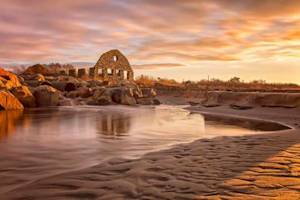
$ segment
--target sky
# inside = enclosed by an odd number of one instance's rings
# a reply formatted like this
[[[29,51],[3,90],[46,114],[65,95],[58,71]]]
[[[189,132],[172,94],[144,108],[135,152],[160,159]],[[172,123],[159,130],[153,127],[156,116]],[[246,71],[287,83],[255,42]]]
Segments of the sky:
[[[136,75],[143,74],[158,77],[173,78],[177,80],[200,80],[208,77],[226,80],[236,75],[246,81],[263,79],[269,82],[292,82],[300,84],[300,0],[1,0],[0,25],[0,64],[15,64],[88,62],[95,63],[101,54],[112,49],[118,49],[125,54],[134,68]]]

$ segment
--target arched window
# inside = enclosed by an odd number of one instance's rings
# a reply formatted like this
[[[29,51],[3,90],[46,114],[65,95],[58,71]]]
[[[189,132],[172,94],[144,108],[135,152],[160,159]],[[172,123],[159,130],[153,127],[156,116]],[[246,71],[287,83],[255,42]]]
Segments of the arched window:
[[[117,62],[118,58],[115,54],[112,59],[113,59],[114,62]]]

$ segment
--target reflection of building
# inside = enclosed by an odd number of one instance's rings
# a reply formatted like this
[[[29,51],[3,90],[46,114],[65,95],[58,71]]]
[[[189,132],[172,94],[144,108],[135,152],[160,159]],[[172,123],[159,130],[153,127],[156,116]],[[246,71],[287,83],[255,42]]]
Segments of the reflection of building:
[[[108,113],[101,116],[100,122],[97,123],[97,128],[99,133],[106,135],[116,135],[116,136],[125,134],[129,132],[130,128],[130,117],[125,115],[113,113],[111,114]]]
[[[13,134],[16,128],[17,123],[19,119],[23,116],[23,110],[13,110],[9,111],[1,111],[0,114],[0,141],[6,138],[11,134]]]

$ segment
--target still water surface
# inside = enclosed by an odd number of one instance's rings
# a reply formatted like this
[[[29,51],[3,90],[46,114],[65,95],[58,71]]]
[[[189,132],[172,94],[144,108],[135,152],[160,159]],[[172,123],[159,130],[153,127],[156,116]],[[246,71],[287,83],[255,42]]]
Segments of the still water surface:
[[[4,192],[40,179],[66,172],[76,170],[98,164],[104,160],[116,157],[137,158],[148,152],[160,150],[175,144],[192,141],[196,139],[249,134],[256,132],[235,126],[221,124],[217,122],[205,121],[203,116],[199,114],[193,114],[179,107],[166,106],[133,108],[120,106],[94,107],[65,107],[46,109],[36,109],[24,111],[5,111],[0,112],[0,194]]]

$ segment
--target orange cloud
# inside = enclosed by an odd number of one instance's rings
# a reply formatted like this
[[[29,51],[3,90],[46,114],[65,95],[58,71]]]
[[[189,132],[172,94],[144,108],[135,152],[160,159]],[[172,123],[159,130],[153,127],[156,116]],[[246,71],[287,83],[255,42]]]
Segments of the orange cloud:
[[[137,65],[133,65],[133,68],[137,70],[142,69],[147,70],[160,69],[167,68],[171,68],[184,67],[184,65],[176,63],[159,63],[155,64],[145,64]]]
[[[244,62],[261,62],[268,58],[273,63],[277,60],[283,60],[294,63],[299,57],[300,34],[299,30],[300,20],[300,0],[294,0],[207,0],[191,0],[187,1],[177,0],[141,0],[137,1],[127,0],[46,0],[41,1],[31,0],[2,0],[0,16],[0,55],[0,63],[45,62],[72,62],[77,61],[94,62],[102,52],[113,48],[120,48],[138,68],[159,70],[163,68],[183,70],[190,67],[201,66],[208,61],[212,63],[219,62],[240,64],[240,67],[250,68]]]

